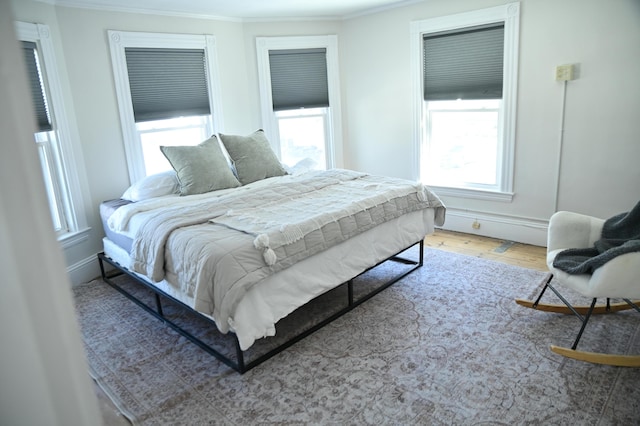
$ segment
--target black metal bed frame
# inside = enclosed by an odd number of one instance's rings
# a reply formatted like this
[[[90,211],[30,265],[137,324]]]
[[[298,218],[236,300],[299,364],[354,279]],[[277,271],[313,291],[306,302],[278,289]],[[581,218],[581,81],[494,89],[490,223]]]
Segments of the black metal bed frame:
[[[164,315],[161,296],[185,308],[190,312],[205,320],[215,327],[215,322],[210,318],[200,313],[154,286],[138,275],[132,272],[101,252],[98,256],[102,280],[131,300],[143,309],[166,324],[180,334],[225,364],[242,374],[274,356],[355,308],[424,265],[424,243],[422,239],[386,259],[369,268],[337,287],[346,285],[348,302],[347,306],[281,344],[249,362],[245,362],[244,354],[240,347],[238,339],[234,333],[236,356],[235,360],[223,354],[188,331]],[[353,280],[359,276],[388,261],[398,262],[414,266],[395,276],[356,300],[354,299]],[[156,309],[154,309],[116,283],[113,278],[125,274],[154,292]],[[402,252],[419,244],[419,257],[417,261],[404,258],[399,256]],[[106,272],[104,265],[105,262],[114,267],[115,271]]]

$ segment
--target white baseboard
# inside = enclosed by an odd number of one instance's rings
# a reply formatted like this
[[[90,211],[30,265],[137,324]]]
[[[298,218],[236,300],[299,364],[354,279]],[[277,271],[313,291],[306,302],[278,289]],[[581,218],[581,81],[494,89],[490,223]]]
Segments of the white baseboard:
[[[446,214],[446,220],[442,229],[495,238],[546,247],[548,224],[548,220],[544,220],[489,213],[482,213],[452,209],[448,208]],[[475,229],[472,225],[475,223],[479,224],[479,228]]]
[[[95,254],[67,267],[67,270],[72,286],[74,286],[91,281],[101,275],[97,255]]]

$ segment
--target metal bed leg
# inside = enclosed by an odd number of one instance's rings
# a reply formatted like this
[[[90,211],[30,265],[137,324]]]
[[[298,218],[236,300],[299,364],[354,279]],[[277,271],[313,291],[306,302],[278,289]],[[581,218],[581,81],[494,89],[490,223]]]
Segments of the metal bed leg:
[[[160,316],[164,317],[163,310],[160,297],[159,294],[155,293],[155,298],[157,311]]]
[[[237,361],[237,366],[236,370],[241,374],[243,374],[247,371],[244,360],[244,352],[241,350],[238,337],[234,335],[235,344]]]
[[[353,280],[349,280],[347,283],[348,295],[348,306],[353,306],[354,299],[353,294]]]

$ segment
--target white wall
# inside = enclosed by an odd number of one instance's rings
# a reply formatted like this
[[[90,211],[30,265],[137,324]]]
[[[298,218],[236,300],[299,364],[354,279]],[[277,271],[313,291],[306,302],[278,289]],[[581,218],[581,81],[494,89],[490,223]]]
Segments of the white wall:
[[[521,5],[521,24],[514,198],[512,203],[485,201],[451,197],[442,197],[449,208],[446,228],[472,232],[544,245],[547,220],[556,208],[556,176],[559,148],[563,85],[554,80],[554,66],[569,63],[579,63],[579,78],[568,83],[567,90],[562,165],[557,200],[558,210],[573,210],[606,218],[631,208],[640,200],[640,140],[640,121],[637,117],[640,109],[640,4],[637,0],[522,0]],[[493,0],[431,0],[403,8],[352,20],[343,25],[342,42],[343,90],[345,94],[346,151],[347,165],[356,169],[411,178],[412,140],[409,34],[409,22],[507,3]],[[480,231],[474,231],[470,225],[477,218],[481,224]]]
[[[75,282],[98,274],[95,254],[101,250],[102,228],[97,214],[100,201],[120,196],[129,183],[109,53],[106,30],[212,34],[216,36],[221,76],[224,129],[228,133],[250,133],[261,126],[255,46],[255,36],[270,36],[338,34],[343,116],[344,163],[347,168],[413,179],[410,48],[410,22],[502,4],[505,0],[431,0],[343,21],[245,22],[134,14],[62,7],[30,0],[12,0],[17,19],[50,25],[58,59],[65,77],[63,83],[79,141],[80,173],[84,178],[91,231],[88,240],[65,251],[66,261]],[[446,228],[545,245],[547,220],[557,207],[605,217],[630,209],[640,198],[639,135],[640,75],[640,8],[638,0],[522,0],[514,196],[512,203],[442,197],[449,208]],[[563,86],[553,79],[555,65],[579,62],[579,79],[568,83],[562,167],[557,197],[556,183]],[[477,232],[470,227],[476,218],[482,225]]]
[[[3,275],[0,302],[0,342],[0,423],[10,425],[99,425],[102,421],[89,376],[73,308],[69,281],[66,275],[63,256],[55,238],[42,178],[38,173],[32,173],[39,168],[38,154],[33,138],[35,127],[22,55],[13,30],[12,14],[8,1],[0,0],[0,121],[2,154],[0,160],[0,269]]]

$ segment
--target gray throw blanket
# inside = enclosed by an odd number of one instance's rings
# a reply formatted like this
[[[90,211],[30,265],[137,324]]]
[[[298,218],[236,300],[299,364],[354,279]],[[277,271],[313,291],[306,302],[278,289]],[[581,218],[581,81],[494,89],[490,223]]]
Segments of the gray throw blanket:
[[[565,250],[559,253],[554,260],[553,266],[570,274],[590,274],[610,260],[622,254],[640,251],[640,201],[631,211],[619,214],[608,219],[604,223],[600,239],[594,243],[594,247],[580,249],[574,248]]]

